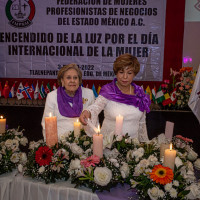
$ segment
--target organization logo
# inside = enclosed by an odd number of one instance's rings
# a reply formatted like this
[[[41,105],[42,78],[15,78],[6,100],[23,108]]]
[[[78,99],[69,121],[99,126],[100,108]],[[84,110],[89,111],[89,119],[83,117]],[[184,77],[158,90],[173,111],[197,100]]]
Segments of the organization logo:
[[[25,28],[31,25],[35,14],[35,6],[33,1],[31,0],[8,0],[7,4],[6,5],[6,15],[9,21],[9,24],[14,27],[19,28]]]
[[[200,0],[198,0],[198,1],[194,6],[199,12],[200,10]]]

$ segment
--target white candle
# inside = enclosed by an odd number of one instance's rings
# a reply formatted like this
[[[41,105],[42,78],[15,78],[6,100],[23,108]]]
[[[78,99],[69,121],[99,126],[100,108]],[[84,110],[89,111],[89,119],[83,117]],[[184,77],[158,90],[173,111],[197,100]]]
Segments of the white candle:
[[[100,128],[98,125],[98,133],[93,135],[93,155],[95,155],[101,158],[103,157],[103,136],[104,135],[100,134]]]
[[[173,171],[174,169],[176,154],[176,150],[173,150],[172,148],[172,144],[170,144],[170,149],[166,149],[165,152],[164,157],[164,161],[163,165],[166,167],[168,167],[172,169]]]
[[[6,119],[3,118],[3,116],[0,116],[0,134],[5,133],[6,123]]]
[[[45,117],[45,126],[46,142],[47,146],[51,147],[58,143],[57,125],[57,118],[56,116],[52,116],[51,112],[49,115],[49,117]]]
[[[122,135],[123,121],[123,116],[121,116],[120,113],[117,117],[116,115],[116,122],[115,135]]]
[[[74,135],[75,137],[79,137],[80,135],[81,124],[78,119],[76,120],[78,121],[74,122]]]
[[[164,156],[165,150],[170,148],[170,144],[168,144],[162,143],[160,146],[160,159]]]

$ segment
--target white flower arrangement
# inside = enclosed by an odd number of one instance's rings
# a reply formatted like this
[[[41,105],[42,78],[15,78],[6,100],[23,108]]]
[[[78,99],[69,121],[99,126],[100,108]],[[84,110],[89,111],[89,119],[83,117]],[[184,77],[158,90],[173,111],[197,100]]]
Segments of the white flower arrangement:
[[[6,133],[0,134],[0,175],[5,173],[10,172],[17,167],[18,167],[18,165],[22,166],[22,164],[24,165],[27,161],[27,157],[25,153],[23,152],[21,152],[20,147],[22,146],[26,146],[28,142],[27,138],[23,136],[23,129],[21,132],[18,127],[18,129],[9,129],[4,132]]]

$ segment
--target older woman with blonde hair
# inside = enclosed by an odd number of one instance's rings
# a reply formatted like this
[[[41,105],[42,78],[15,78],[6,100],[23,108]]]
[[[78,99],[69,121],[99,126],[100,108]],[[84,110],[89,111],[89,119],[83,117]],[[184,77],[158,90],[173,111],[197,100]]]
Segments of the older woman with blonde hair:
[[[138,138],[140,142],[147,142],[148,138],[146,126],[146,112],[150,111],[149,107],[151,102],[149,96],[145,94],[142,88],[133,82],[133,78],[137,75],[140,70],[140,65],[136,57],[135,57],[130,54],[123,54],[118,57],[115,61],[113,66],[113,70],[116,76],[116,77],[111,83],[104,85],[101,89],[100,94],[93,105],[89,106],[86,110],[83,111],[80,117],[80,121],[85,125],[87,124],[87,119],[90,118],[93,124],[96,124],[97,118],[99,113],[104,109],[104,115],[105,117],[102,125],[101,132],[103,135],[115,134],[116,116],[121,115],[123,116],[123,126],[121,134],[125,134],[128,133],[130,137],[134,138]]]
[[[58,137],[63,134],[70,132],[68,131],[73,131],[74,127],[73,123],[78,119],[83,109],[85,109],[94,102],[95,98],[92,90],[87,88],[81,87],[82,81],[82,73],[76,64],[72,63],[61,68],[58,73],[57,79],[59,86],[57,89],[49,93],[48,94],[46,100],[44,112],[42,120],[43,134],[45,140],[45,122],[44,118],[49,115],[50,112],[57,117],[57,121]]]

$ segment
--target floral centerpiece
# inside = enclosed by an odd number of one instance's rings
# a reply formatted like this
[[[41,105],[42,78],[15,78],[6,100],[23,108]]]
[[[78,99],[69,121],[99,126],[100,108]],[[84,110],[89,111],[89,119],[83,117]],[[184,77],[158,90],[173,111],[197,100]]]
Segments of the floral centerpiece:
[[[27,146],[26,145],[28,142],[27,138],[23,136],[23,130],[20,131],[19,128],[17,129],[9,129],[4,132],[6,133],[0,134],[0,175],[8,172],[12,172],[12,170],[16,168],[19,165],[23,165],[26,163],[27,159],[26,153],[22,152],[20,148],[23,146]]]
[[[190,110],[188,104],[189,99],[192,89],[196,73],[194,72],[192,67],[183,67],[178,71],[171,69],[170,70],[170,74],[172,81],[168,80],[164,80],[164,84],[161,84],[162,91],[164,95],[163,101],[159,102],[159,104],[162,109],[177,110]]]
[[[146,150],[142,147],[137,148],[129,154],[130,163],[132,164],[130,176],[130,183],[132,188],[136,188],[142,199],[149,199],[153,200],[162,199],[195,199],[200,197],[200,184],[198,184],[196,179],[193,165],[193,161],[196,161],[195,165],[199,167],[199,159],[197,162],[197,155],[192,148],[190,144],[191,140],[180,136],[175,136],[173,139],[173,145],[177,152],[177,155],[175,161],[175,168],[173,172],[172,169],[163,166],[163,159],[160,160],[159,151],[158,151],[160,144],[165,142],[164,133],[158,137],[151,140],[148,146],[152,147],[152,153],[146,155]]]
[[[146,143],[141,143],[135,138],[130,138],[127,134],[123,136],[115,136],[113,133],[108,136],[104,136],[104,153],[102,159],[92,153],[92,137],[87,136],[83,129],[79,137],[75,137],[73,132],[68,133],[61,136],[57,145],[51,148],[47,147],[44,141],[31,142],[29,147],[31,151],[28,156],[28,162],[23,166],[24,175],[43,180],[47,183],[54,182],[59,179],[66,180],[70,177],[72,183],[77,187],[85,186],[95,191],[100,191],[109,190],[118,184],[122,184],[126,183],[130,184],[130,188],[135,188],[142,199],[150,199],[154,200],[161,199],[189,199],[200,198],[200,185],[196,180],[194,167],[200,170],[200,160],[192,147],[192,140],[185,138],[180,135],[173,137],[172,143],[177,153],[176,155],[174,171],[168,167],[163,166],[163,160],[160,156],[160,144],[167,142],[164,133]]]

